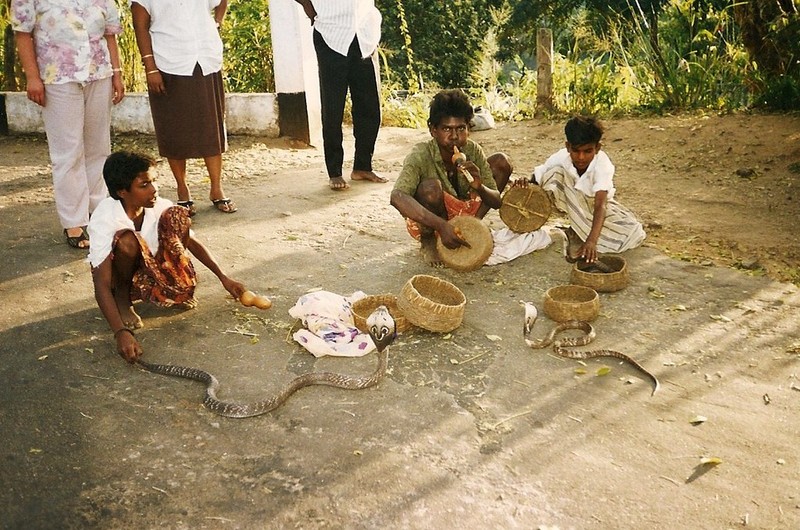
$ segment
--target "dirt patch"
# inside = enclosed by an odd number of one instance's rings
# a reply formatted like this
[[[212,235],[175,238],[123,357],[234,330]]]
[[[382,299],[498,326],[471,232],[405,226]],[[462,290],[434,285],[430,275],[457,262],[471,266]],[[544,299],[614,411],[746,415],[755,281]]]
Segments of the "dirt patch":
[[[608,121],[605,147],[617,167],[618,198],[643,218],[648,234],[646,246],[626,254],[633,282],[621,292],[602,295],[596,345],[630,354],[659,377],[663,388],[651,399],[647,381],[627,366],[605,359],[580,364],[526,348],[521,336],[523,299],[540,305],[545,289],[569,281],[569,268],[554,247],[505,264],[464,274],[425,266],[388,199],[391,184],[354,183],[346,193],[328,190],[321,154],[288,140],[234,137],[226,157],[226,189],[241,209],[232,216],[213,211],[200,165],[191,163],[191,186],[199,209],[194,228],[232,275],[276,302],[269,312],[245,309],[227,298],[211,273],[201,270],[200,308],[186,312],[141,307],[146,326],[139,335],[150,360],[205,368],[222,380],[222,397],[243,401],[264,398],[297,374],[313,369],[368,374],[375,366],[374,356],[357,359],[314,358],[290,339],[293,322],[286,312],[307,291],[397,293],[412,274],[434,274],[457,284],[469,299],[463,325],[446,336],[416,330],[400,335],[390,349],[390,373],[375,389],[353,392],[323,387],[305,388],[274,413],[249,420],[226,420],[201,408],[202,385],[134,370],[111,352],[111,336],[94,303],[87,263],[64,243],[53,207],[46,144],[42,137],[0,137],[0,243],[3,249],[0,288],[5,310],[0,316],[2,458],[0,527],[341,528],[537,528],[729,528],[790,528],[800,526],[800,492],[797,488],[800,327],[798,323],[800,248],[796,227],[800,214],[800,117],[741,115],[737,116],[679,116]],[[510,123],[473,135],[488,151],[503,150],[511,155],[521,177],[563,143],[562,123],[535,122]],[[382,129],[375,168],[394,180],[411,145],[428,137],[424,130]],[[152,137],[118,136],[114,147],[156,152]],[[174,185],[166,167],[160,168],[163,195],[174,200]],[[542,318],[534,331],[540,336],[553,324]],[[702,465],[702,458],[720,458],[721,465]],[[501,226],[495,212],[487,222]]]

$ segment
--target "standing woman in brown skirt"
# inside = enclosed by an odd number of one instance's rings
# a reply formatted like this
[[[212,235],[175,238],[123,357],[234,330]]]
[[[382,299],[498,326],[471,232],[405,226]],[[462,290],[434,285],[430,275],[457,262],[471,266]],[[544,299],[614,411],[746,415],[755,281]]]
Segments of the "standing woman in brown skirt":
[[[203,157],[211,184],[209,199],[217,209],[226,213],[234,213],[238,208],[223,192],[221,181],[222,169],[222,155],[227,146],[224,119],[224,94],[222,78],[223,45],[218,31],[227,8],[227,0],[130,0],[133,22],[137,44],[145,70],[152,116],[160,155],[167,158],[177,184],[178,205],[187,207],[193,216],[195,208],[186,180],[186,159]]]

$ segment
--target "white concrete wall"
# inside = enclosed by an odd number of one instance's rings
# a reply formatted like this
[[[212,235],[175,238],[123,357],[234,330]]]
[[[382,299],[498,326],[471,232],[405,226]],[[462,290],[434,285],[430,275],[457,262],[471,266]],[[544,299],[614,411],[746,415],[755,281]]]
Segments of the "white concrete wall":
[[[275,137],[279,137],[277,100],[274,94],[244,94],[232,93],[226,95],[226,125],[228,133],[236,135],[249,135]],[[112,131],[119,133],[135,133],[154,134],[147,93],[130,93],[112,110]],[[5,96],[9,133],[44,133],[40,107],[28,100],[25,92],[1,92]]]

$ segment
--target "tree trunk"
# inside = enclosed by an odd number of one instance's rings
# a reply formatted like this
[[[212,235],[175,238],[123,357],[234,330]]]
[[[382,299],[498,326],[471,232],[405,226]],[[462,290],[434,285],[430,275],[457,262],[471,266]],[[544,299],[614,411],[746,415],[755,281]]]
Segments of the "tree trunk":
[[[16,91],[17,87],[15,71],[15,67],[16,61],[14,33],[9,22],[4,29],[4,38],[3,77],[4,81],[3,86],[3,90],[10,91]]]
[[[741,31],[742,40],[752,60],[756,62],[760,70],[773,75],[780,75],[785,73],[787,63],[785,58],[781,57],[781,52],[772,39],[770,33],[770,25],[784,14],[779,4],[773,0],[751,0],[747,2],[734,3],[734,18]]]

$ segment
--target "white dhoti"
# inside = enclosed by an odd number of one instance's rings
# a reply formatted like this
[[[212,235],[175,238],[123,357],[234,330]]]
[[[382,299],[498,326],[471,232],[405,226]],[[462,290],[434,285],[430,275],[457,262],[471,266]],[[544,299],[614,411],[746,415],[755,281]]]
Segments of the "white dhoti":
[[[594,198],[587,195],[575,188],[575,178],[558,166],[546,172],[540,179],[541,186],[546,191],[550,192],[555,208],[568,216],[572,228],[583,241],[587,239],[592,227],[594,211]],[[612,198],[607,201],[606,210],[606,215],[597,245],[597,251],[601,253],[619,253],[640,246],[646,237],[642,224],[633,213]]]

